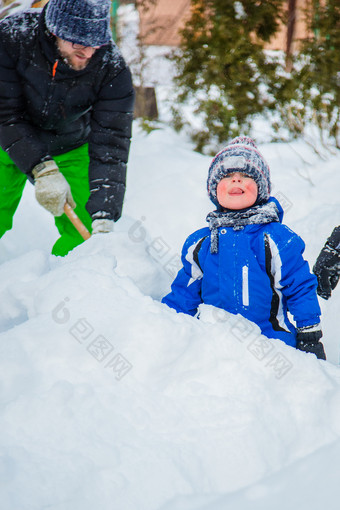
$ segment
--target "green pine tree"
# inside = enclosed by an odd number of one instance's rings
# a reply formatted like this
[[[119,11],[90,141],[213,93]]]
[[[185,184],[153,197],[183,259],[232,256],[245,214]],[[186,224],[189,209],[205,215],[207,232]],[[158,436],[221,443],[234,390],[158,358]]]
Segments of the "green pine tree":
[[[203,116],[204,126],[193,134],[197,149],[201,151],[210,143],[221,144],[236,134],[249,132],[253,116],[275,107],[275,97],[266,93],[275,73],[278,64],[268,60],[262,46],[277,32],[284,13],[285,0],[244,0],[240,1],[224,0],[192,0],[191,15],[182,33],[182,43],[179,54],[175,58],[177,70],[176,82],[179,102],[194,101],[196,105],[196,112]],[[181,126],[183,121],[179,108],[174,107],[173,111],[177,125]]]
[[[203,120],[203,126],[192,133],[198,151],[202,151],[211,145],[212,151],[236,134],[249,132],[255,117],[259,114],[268,114],[268,123],[276,130],[279,139],[283,126],[291,136],[305,135],[308,127],[314,126],[318,128],[322,141],[333,141],[335,146],[340,148],[340,0],[310,0],[305,11],[305,19],[309,34],[299,43],[298,52],[288,55],[289,67],[279,51],[275,54],[266,52],[263,45],[276,34],[280,22],[288,26],[289,4],[287,0],[268,1],[252,0],[192,0],[192,14],[184,30],[180,52],[175,59],[177,70],[178,103],[190,102],[196,106],[196,112]],[[173,108],[175,124],[180,128],[184,122],[180,106]]]
[[[298,99],[303,105],[303,109],[300,108],[299,114],[303,128],[309,122],[314,122],[318,127],[322,136],[327,136],[332,138],[337,148],[340,148],[340,5],[339,0],[312,0],[309,9],[306,13],[306,17],[309,29],[309,35],[303,42],[299,58],[292,73],[292,77],[296,87],[296,94]]]

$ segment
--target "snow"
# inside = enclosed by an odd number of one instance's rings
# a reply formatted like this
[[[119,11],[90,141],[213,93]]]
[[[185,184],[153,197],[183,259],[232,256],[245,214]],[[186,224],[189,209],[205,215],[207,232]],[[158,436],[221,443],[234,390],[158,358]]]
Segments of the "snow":
[[[254,324],[206,306],[201,311],[201,320],[175,313],[160,303],[178,267],[181,246],[187,234],[205,224],[205,216],[212,208],[204,190],[210,158],[193,152],[188,142],[165,126],[146,135],[135,124],[124,213],[112,234],[96,235],[63,258],[50,256],[50,247],[57,235],[51,217],[35,202],[32,185],[27,186],[12,229],[1,239],[0,300],[1,430],[0,492],[3,510],[49,508],[67,510],[114,507],[120,510],[181,510],[271,508],[282,509],[299,504],[302,509],[319,508],[320,500],[331,510],[339,501],[338,481],[340,438],[340,374],[338,366],[337,312],[340,296],[338,288],[329,302],[322,301],[324,338],[328,363],[295,350],[278,341],[264,339]],[[306,239],[308,260],[312,263],[338,218],[339,154],[322,162],[302,141],[291,144],[264,144],[260,147],[271,168],[275,194],[286,198],[286,223]]]
[[[339,507],[340,433],[340,387],[338,321],[340,285],[329,301],[320,300],[327,363],[260,335],[258,327],[242,318],[202,305],[200,320],[176,313],[160,303],[178,269],[181,246],[189,233],[205,225],[205,217],[213,208],[206,195],[206,179],[211,158],[194,152],[189,141],[162,123],[148,135],[135,122],[123,215],[112,233],[95,235],[64,258],[50,256],[50,248],[58,236],[51,216],[35,201],[33,186],[27,184],[11,230],[0,241],[0,431],[0,489],[1,509],[102,510],[240,510],[335,509]],[[303,139],[290,143],[258,143],[271,169],[273,192],[285,208],[285,222],[306,241],[305,255],[311,266],[339,218],[340,154],[324,151],[319,157]]]

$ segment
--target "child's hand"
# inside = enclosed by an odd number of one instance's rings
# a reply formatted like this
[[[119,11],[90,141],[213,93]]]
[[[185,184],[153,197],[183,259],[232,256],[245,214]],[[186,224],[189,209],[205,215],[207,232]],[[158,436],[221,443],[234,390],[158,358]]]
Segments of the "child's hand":
[[[296,348],[302,351],[315,354],[318,359],[326,360],[326,357],[323,344],[319,341],[322,336],[322,332],[320,328],[318,330],[319,324],[298,328],[297,333],[297,343]]]
[[[302,351],[312,353],[319,359],[326,360],[326,357],[323,344],[319,341],[313,342],[315,343],[306,342],[299,340],[297,344],[296,348]]]

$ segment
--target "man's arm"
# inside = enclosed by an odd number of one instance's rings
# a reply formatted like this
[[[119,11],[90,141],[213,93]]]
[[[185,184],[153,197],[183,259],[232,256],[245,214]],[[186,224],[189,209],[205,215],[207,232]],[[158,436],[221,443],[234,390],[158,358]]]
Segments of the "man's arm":
[[[104,218],[117,221],[121,215],[126,183],[126,168],[128,159],[133,118],[134,92],[130,71],[126,66],[119,74],[105,84],[102,88],[93,109],[89,142],[89,148],[90,164],[89,169],[90,197],[86,207],[93,220]]]
[[[9,46],[9,33],[4,20],[0,25],[0,145],[8,154],[12,160],[23,173],[27,174],[30,179],[33,179],[31,172],[35,165],[50,158],[44,145],[40,141],[37,133],[35,129],[25,118],[25,105],[20,78],[16,70],[14,56],[11,56],[7,50]],[[12,41],[11,44],[13,46],[18,43]]]

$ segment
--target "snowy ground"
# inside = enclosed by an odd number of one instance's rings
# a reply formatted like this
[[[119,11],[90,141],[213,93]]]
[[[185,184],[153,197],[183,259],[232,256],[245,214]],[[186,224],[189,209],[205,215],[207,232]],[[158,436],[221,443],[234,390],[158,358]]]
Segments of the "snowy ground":
[[[205,217],[212,207],[204,191],[210,158],[194,153],[189,142],[164,125],[147,135],[135,125],[131,151],[124,213],[113,234],[95,236],[64,258],[50,256],[50,249],[57,235],[51,216],[35,202],[32,186],[28,184],[15,218],[14,228],[0,240],[0,510],[91,510],[95,507],[104,510],[288,510],[338,509],[340,498],[340,390],[338,312],[340,305],[340,286],[328,302],[320,300],[327,362],[262,337],[254,324],[203,306],[200,320],[177,314],[160,303],[178,268],[181,245],[189,233],[205,224]],[[306,257],[312,265],[329,232],[339,223],[340,153],[320,158],[302,141],[289,144],[259,144],[271,168],[274,193],[285,208],[285,222],[306,241]],[[266,126],[259,124],[258,139],[262,141]],[[166,96],[166,86],[159,87],[158,97]]]
[[[328,303],[322,300],[324,339],[329,362],[323,362],[275,341],[264,343],[255,326],[237,317],[228,317],[208,308],[202,309],[202,321],[176,314],[158,302],[167,291],[177,267],[181,245],[187,234],[205,223],[205,215],[211,208],[204,189],[210,158],[193,152],[189,144],[167,127],[145,134],[135,126],[124,214],[114,233],[92,238],[64,258],[55,258],[48,253],[57,234],[50,216],[35,203],[32,186],[27,187],[15,219],[15,227],[0,240],[0,343],[1,397],[0,420],[0,493],[2,510],[24,509],[89,510],[93,508],[125,510],[151,510],[290,509],[338,508],[340,496],[338,477],[340,466],[340,388],[338,318],[340,288]],[[271,165],[274,193],[286,204],[286,223],[299,233],[307,242],[306,257],[312,263],[339,216],[340,156],[321,161],[301,141],[294,144],[267,144],[260,147]]]

